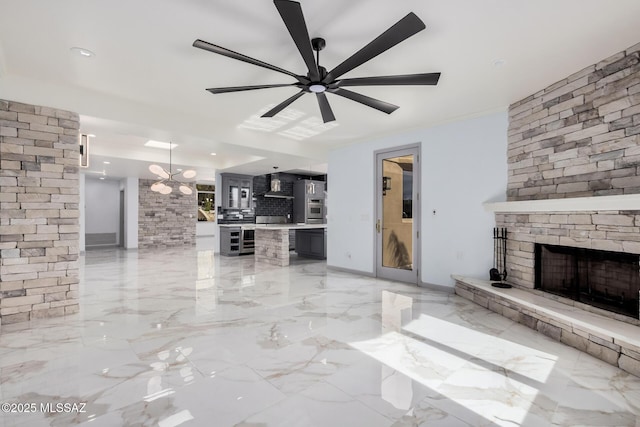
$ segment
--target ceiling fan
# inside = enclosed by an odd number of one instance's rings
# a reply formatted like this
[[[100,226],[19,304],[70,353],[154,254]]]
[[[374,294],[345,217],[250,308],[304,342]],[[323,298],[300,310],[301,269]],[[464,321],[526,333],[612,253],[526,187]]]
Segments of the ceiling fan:
[[[289,86],[298,87],[300,91],[269,110],[261,117],[273,117],[306,93],[315,93],[324,123],[334,121],[335,117],[327,99],[325,91],[360,103],[388,114],[396,110],[398,106],[345,89],[343,87],[360,86],[432,85],[437,85],[441,73],[431,73],[338,79],[343,75],[375,57],[424,29],[425,25],[412,11],[371,42],[330,71],[319,65],[319,52],[327,45],[323,38],[310,39],[300,3],[288,0],[274,0],[275,5],[283,20],[307,67],[308,71],[306,75],[299,75],[281,68],[199,39],[195,40],[192,46],[291,76],[295,79],[295,83],[275,84],[214,88],[207,89],[210,93],[215,94]],[[315,59],[313,51],[317,52]]]

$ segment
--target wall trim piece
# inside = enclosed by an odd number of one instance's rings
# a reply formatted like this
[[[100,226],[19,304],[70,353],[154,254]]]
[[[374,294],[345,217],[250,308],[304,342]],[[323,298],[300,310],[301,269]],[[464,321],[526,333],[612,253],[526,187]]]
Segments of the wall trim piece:
[[[447,286],[434,284],[429,283],[420,281],[417,286],[417,287],[421,289],[433,291],[440,292],[452,295],[455,293],[454,287]],[[327,265],[327,269],[333,271],[359,275],[373,278],[377,278],[374,273],[355,270],[341,267]],[[405,284],[409,286],[415,285],[413,283],[409,283],[405,282],[395,281],[387,279],[380,279],[383,280],[388,280],[393,282]]]
[[[375,278],[376,277],[374,273],[350,269],[336,266],[331,266],[327,265],[327,270],[332,270],[337,272],[341,272],[359,275],[369,277],[371,277]]]
[[[605,211],[609,210],[613,211],[626,210],[640,210],[640,194],[601,196],[554,199],[519,201],[491,202],[483,203],[484,209],[491,212],[563,212],[586,211]]]
[[[453,295],[455,292],[455,287],[433,284],[429,283],[420,281],[418,285],[419,288],[445,293]]]
[[[85,233],[85,247],[102,246],[117,246],[117,234],[114,232],[109,232],[105,233]]]

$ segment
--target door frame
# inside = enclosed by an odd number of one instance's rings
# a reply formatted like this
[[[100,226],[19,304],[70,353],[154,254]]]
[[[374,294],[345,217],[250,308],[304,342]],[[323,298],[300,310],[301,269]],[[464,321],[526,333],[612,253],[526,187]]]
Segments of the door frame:
[[[118,222],[119,226],[118,231],[118,238],[117,247],[124,247],[124,243],[125,241],[124,237],[125,231],[125,211],[124,207],[125,201],[125,191],[123,187],[119,191],[119,215]]]
[[[421,282],[420,274],[421,262],[421,240],[422,236],[421,223],[421,142],[375,150],[373,153],[374,173],[373,194],[374,207],[373,230],[373,243],[374,276],[386,279],[419,285]],[[392,157],[410,154],[415,154],[413,181],[413,201],[412,206],[413,228],[413,247],[412,251],[413,255],[413,269],[410,274],[403,275],[387,274],[381,264],[382,257],[378,258],[379,245],[378,234],[376,227],[377,220],[382,218],[382,193],[381,186],[382,178],[380,167],[378,160],[381,155],[386,155],[388,154]]]

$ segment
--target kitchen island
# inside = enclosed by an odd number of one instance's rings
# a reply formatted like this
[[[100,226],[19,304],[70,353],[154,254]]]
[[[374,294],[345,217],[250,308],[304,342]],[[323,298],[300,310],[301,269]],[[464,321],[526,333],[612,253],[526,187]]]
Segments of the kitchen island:
[[[322,237],[322,244],[326,246],[325,234],[327,224],[269,224],[267,225],[256,225],[255,232],[255,258],[256,262],[264,262],[279,266],[288,266],[290,261],[289,258],[289,230],[296,230],[296,243],[300,237],[304,242],[307,237],[314,240],[313,237],[321,233]],[[309,255],[309,251],[303,250],[298,250],[299,256],[307,256],[315,258],[322,258],[318,256]]]

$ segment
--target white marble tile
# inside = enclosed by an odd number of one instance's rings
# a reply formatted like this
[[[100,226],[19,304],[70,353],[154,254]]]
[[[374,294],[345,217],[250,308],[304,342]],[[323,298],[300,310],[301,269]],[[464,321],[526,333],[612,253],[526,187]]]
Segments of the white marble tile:
[[[320,382],[295,395],[283,400],[272,407],[248,418],[241,423],[236,424],[236,427],[270,426],[287,427],[295,427],[299,426],[312,427],[339,426],[353,426],[382,427],[391,425],[392,421],[327,383]]]
[[[392,427],[469,427],[474,426],[461,420],[450,413],[432,406],[425,400],[418,404],[393,424]]]
[[[421,383],[377,360],[368,358],[356,364],[327,377],[325,381],[333,385],[378,412],[393,419],[397,419],[418,408],[421,401],[430,394],[430,389]]]
[[[640,379],[456,296],[363,276],[327,270],[325,263],[291,258],[292,264],[286,268],[254,263],[253,257],[217,257],[207,247],[129,252],[119,250],[91,251],[81,258],[80,313],[65,317],[0,327],[0,395],[3,401],[47,403],[87,402],[87,412],[79,414],[11,414],[0,416],[0,426],[112,426],[117,425],[290,426],[391,426],[598,425],[635,426],[640,414]]]
[[[246,364],[264,378],[283,392],[289,395],[298,393],[317,383],[321,380],[333,374],[366,358],[366,356],[348,344],[328,338],[322,335],[315,335],[295,344],[283,347],[261,352]]]

